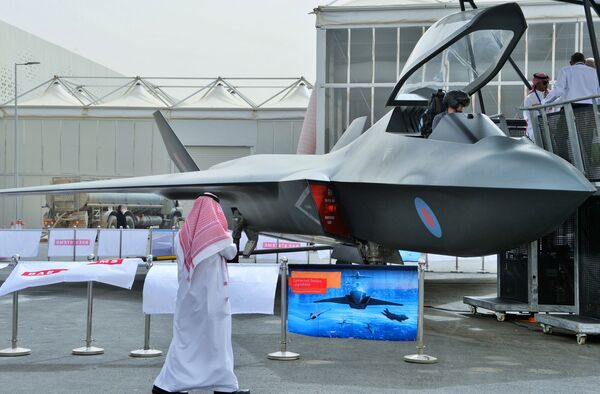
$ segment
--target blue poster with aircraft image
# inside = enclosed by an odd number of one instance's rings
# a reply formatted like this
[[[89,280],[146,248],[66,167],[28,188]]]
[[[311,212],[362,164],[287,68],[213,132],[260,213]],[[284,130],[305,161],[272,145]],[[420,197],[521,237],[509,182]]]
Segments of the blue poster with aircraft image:
[[[288,332],[306,335],[336,338],[350,338],[374,340],[411,341],[416,340],[418,315],[418,272],[416,266],[314,265],[302,265],[290,264],[289,268],[288,291]]]

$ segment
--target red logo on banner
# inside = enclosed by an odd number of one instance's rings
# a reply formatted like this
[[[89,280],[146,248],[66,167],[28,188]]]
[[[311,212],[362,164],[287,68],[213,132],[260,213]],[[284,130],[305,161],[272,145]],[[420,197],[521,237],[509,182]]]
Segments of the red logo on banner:
[[[113,260],[109,259],[107,260],[100,260],[96,262],[92,263],[87,264],[89,265],[121,265],[123,261],[123,259],[119,259]]]
[[[26,272],[22,272],[21,276],[29,277],[46,276],[59,273],[64,271],[68,271],[68,269],[47,269],[49,270],[45,270]]]
[[[297,294],[327,294],[327,279],[323,278],[296,278],[292,277],[290,280],[290,284],[292,293]]]
[[[80,239],[76,240],[72,239],[56,239],[54,243],[55,246],[89,246],[91,242],[89,239]]]

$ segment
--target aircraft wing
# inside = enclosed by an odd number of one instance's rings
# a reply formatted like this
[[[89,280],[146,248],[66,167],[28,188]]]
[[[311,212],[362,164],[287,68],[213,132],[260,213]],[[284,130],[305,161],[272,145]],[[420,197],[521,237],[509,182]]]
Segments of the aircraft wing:
[[[335,298],[331,298],[314,301],[316,303],[322,303],[326,302],[331,303],[345,304],[349,304],[348,298],[346,297],[333,297]]]
[[[386,305],[403,306],[403,304],[397,303],[392,302],[378,299],[371,297],[368,302],[367,305],[371,306],[374,305]]]

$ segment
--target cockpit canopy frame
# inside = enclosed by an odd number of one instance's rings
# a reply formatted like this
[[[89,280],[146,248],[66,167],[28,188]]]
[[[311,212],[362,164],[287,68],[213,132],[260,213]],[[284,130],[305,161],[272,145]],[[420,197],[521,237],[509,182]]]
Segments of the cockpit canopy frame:
[[[483,9],[478,9],[464,13],[448,15],[432,25],[419,41],[412,53],[417,53],[415,60],[409,58],[403,71],[387,102],[386,106],[426,106],[430,93],[435,90],[424,88],[417,88],[413,90],[401,93],[402,88],[412,76],[419,71],[423,73],[428,63],[460,40],[476,32],[487,31],[497,31],[513,33],[507,39],[506,44],[501,46],[502,51],[495,63],[480,74],[473,73],[473,78],[462,90],[471,95],[478,91],[497,75],[506,62],[527,28],[527,23],[520,7],[515,3],[507,3]],[[464,15],[463,19],[465,23],[449,34],[444,25],[449,23],[453,17],[456,21],[458,15]],[[440,37],[441,32],[444,36]]]

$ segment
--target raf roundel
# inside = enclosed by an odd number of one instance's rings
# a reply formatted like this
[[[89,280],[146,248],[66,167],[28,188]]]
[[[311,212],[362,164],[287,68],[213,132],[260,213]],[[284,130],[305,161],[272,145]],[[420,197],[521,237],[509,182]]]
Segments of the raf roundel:
[[[438,220],[435,214],[425,201],[417,197],[414,201],[417,212],[422,222],[431,234],[438,238],[442,238],[442,230]]]

